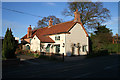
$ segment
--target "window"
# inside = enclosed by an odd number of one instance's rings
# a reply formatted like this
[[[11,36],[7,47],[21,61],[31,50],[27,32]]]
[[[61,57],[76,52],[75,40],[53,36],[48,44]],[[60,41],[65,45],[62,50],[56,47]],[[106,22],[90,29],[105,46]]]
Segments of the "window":
[[[82,51],[85,52],[86,52],[86,46],[85,44],[82,48]]]
[[[30,43],[31,41],[33,39],[30,39]]]
[[[60,51],[60,45],[56,45],[56,53],[59,53]]]
[[[73,45],[76,46],[76,44]]]
[[[60,40],[60,36],[56,35],[55,38],[55,40]]]
[[[30,46],[28,44],[26,47],[26,50],[30,50]]]

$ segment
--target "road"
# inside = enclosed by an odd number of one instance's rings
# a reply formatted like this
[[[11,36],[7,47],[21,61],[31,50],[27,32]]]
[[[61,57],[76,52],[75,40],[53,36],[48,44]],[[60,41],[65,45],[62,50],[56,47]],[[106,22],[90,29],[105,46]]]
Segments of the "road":
[[[2,72],[3,70],[2,76],[3,74],[3,79],[6,78],[67,78],[68,80],[78,78],[118,78],[120,70],[120,64],[119,62],[120,56],[115,55],[111,55],[111,56],[98,57],[94,58],[80,59],[79,61],[79,59],[71,61],[60,62],[54,61],[49,61],[40,59],[30,60],[26,60],[22,62],[21,63],[20,65],[5,67],[4,66]]]

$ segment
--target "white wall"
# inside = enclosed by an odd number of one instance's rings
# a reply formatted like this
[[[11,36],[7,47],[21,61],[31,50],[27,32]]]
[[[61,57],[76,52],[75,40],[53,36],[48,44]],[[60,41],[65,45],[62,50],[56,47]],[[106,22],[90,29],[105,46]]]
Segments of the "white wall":
[[[61,47],[63,46],[63,43],[65,43],[65,34],[56,34],[56,35],[60,36],[60,40],[55,40],[55,35],[48,36],[56,42],[52,44],[56,45],[54,44],[60,44],[60,54],[65,53],[65,47]],[[54,54],[55,52],[55,48],[54,46],[52,51],[53,51]]]
[[[58,44],[60,44],[60,54],[65,53],[66,56],[66,53],[70,53],[70,55],[72,51],[71,47],[71,44],[74,43],[75,44],[80,43],[81,49],[80,47],[81,50],[80,55],[86,55],[87,53],[86,52],[82,52],[82,47],[83,45],[87,45],[86,50],[87,48],[87,52],[89,50],[88,47],[89,49],[88,37],[87,37],[85,32],[81,25],[77,23],[69,32],[71,33],[69,34],[56,34],[60,36],[60,40],[55,40],[55,35],[50,35],[49,37],[55,41],[55,43],[41,43],[45,46],[47,46],[49,44],[55,44],[53,45]],[[40,51],[40,41],[37,37],[36,34],[31,41],[31,48],[30,46],[31,51],[37,51],[35,50]],[[50,47],[50,52],[56,53],[55,52],[55,48],[54,46],[52,50]],[[75,53],[73,54],[78,55],[78,50],[76,49],[79,49],[75,47]],[[63,47],[63,43],[65,43],[65,47]],[[45,51],[45,50],[46,49],[42,50]]]
[[[83,45],[87,45],[86,50],[87,48],[87,52],[89,50],[88,47],[88,37],[86,37],[86,34],[81,25],[77,23],[69,32],[70,32],[70,34],[66,34],[66,44],[65,42],[66,46],[65,44],[66,49],[66,53],[71,53],[72,51],[71,44],[74,43],[75,44],[80,43],[81,48],[80,49],[81,53],[80,51],[80,55],[86,55],[87,53],[86,52],[82,52],[82,47]],[[78,55],[78,51],[76,47],[75,49],[75,53],[73,54]]]
[[[36,35],[32,38],[31,43],[30,51],[31,50],[32,51],[40,51],[40,41]]]

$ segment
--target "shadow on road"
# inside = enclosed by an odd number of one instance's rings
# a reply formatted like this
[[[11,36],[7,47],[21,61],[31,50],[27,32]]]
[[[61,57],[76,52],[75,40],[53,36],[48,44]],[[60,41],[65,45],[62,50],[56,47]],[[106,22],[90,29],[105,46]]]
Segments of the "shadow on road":
[[[66,57],[64,62],[60,62],[52,60],[48,60],[36,58],[29,57],[28,59],[25,55],[23,59],[23,54],[21,60],[21,61],[19,65],[11,66],[7,67],[3,67],[3,78],[68,78],[72,79],[77,78],[118,78],[120,70],[119,59],[120,61],[120,55],[113,55],[100,57],[92,58],[85,58],[85,56]]]

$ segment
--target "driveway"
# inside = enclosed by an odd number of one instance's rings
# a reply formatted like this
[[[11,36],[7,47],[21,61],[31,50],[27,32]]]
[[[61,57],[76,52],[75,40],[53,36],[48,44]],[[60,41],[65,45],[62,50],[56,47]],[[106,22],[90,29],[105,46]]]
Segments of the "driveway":
[[[113,56],[108,56],[92,58],[88,59],[80,59],[62,62],[52,61],[45,60],[39,59],[34,59],[22,61],[20,65],[18,65],[10,67],[3,67],[3,78],[67,78],[69,80],[69,79],[80,78],[116,78],[114,79],[118,78],[119,74],[120,66],[118,59],[119,61],[120,57],[116,55],[111,55]]]

